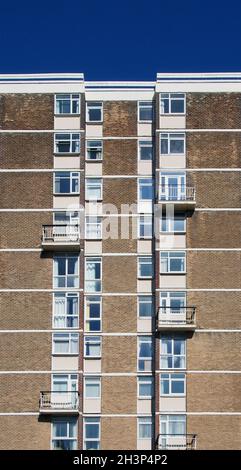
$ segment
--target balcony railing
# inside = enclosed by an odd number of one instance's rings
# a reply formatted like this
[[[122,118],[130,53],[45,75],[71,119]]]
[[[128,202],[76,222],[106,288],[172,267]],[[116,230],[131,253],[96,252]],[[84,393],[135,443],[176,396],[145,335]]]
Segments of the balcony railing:
[[[183,185],[172,186],[168,185],[160,185],[159,190],[159,201],[166,202],[178,203],[182,203],[195,204],[196,196],[195,192],[195,188]]]
[[[196,307],[192,306],[170,307],[162,306],[158,308],[157,321],[157,329],[166,329],[168,328],[173,329],[177,329],[184,330],[182,329],[194,330],[196,327]]]
[[[76,248],[79,244],[80,240],[80,234],[79,225],[63,224],[59,225],[43,225],[42,230],[42,247],[47,249],[57,247],[55,248],[61,247],[59,248],[68,247],[72,247]]]
[[[197,435],[195,434],[159,434],[157,440],[157,449],[168,450],[194,450],[196,449],[197,441]]]
[[[53,412],[54,413],[78,413],[79,405],[79,393],[76,391],[62,391],[64,392],[58,391],[40,391],[40,397],[39,404],[40,412],[45,413]]]

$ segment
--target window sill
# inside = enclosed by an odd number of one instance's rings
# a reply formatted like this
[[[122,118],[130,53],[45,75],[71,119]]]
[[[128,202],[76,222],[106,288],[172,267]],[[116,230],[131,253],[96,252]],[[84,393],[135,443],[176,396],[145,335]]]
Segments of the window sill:
[[[103,162],[103,158],[94,160],[95,159],[87,159],[86,157],[85,162],[90,163],[98,163],[98,162],[102,163]]]
[[[92,203],[102,202],[103,200],[103,198],[97,199],[90,199],[86,198],[85,201],[88,202],[94,202]]]
[[[160,113],[160,116],[186,116],[186,112],[184,113]]]
[[[82,115],[79,113],[54,113],[54,117],[79,117]]]
[[[158,274],[162,275],[185,275],[187,274],[186,270],[185,272],[163,272],[165,273],[161,272]]]
[[[69,156],[80,156],[80,152],[54,152],[53,155],[56,156],[64,157]]]
[[[80,195],[79,191],[78,193],[55,193],[54,191],[53,196],[78,196]]]
[[[91,357],[93,356],[89,357],[91,356],[85,356],[84,354],[83,358],[87,360],[101,360],[102,357],[101,356],[97,356],[95,357],[96,356]]]
[[[78,357],[79,355],[79,353],[52,353],[52,356],[55,357]]]
[[[153,122],[153,120],[138,120],[138,124],[152,124]],[[143,138],[142,140],[144,140]]]
[[[147,276],[141,277],[143,276],[138,276],[137,279],[140,280],[153,280],[154,277],[152,275],[151,277]]]
[[[86,124],[95,124],[93,125],[99,124],[103,124],[103,120],[99,121],[86,121]]]

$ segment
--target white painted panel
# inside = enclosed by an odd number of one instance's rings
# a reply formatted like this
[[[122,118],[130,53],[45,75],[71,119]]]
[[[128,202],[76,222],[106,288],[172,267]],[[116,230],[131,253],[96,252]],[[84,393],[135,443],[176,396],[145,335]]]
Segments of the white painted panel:
[[[170,168],[181,169],[186,167],[186,156],[184,155],[160,155],[160,168]]]
[[[101,215],[102,213],[102,202],[86,202],[85,205],[85,209],[87,217],[89,215]]]
[[[126,100],[130,101],[147,100],[152,100],[154,96],[154,87],[155,83],[149,82],[151,88],[150,90],[144,89],[131,89],[131,87],[128,89],[108,89],[103,87],[103,84],[101,89],[89,90],[86,88],[86,92],[85,97],[87,101],[119,101]],[[89,83],[93,86],[93,83]],[[116,84],[113,85],[116,86]]]
[[[186,288],[186,275],[184,274],[177,275],[173,274],[174,275],[160,275],[160,288]]]
[[[102,176],[102,163],[90,162],[86,162],[85,168],[85,172],[86,176]]]
[[[152,254],[152,241],[150,240],[138,240],[137,245],[138,254]]]
[[[138,212],[141,213],[152,213],[152,208],[153,206],[152,201],[138,201]]]
[[[186,235],[184,234],[160,234],[159,239],[159,244],[158,249],[159,247],[163,249],[168,248],[168,249],[173,248],[185,248],[186,246]]]
[[[103,133],[103,128],[102,124],[96,125],[86,124],[86,138],[95,137],[102,137]]]
[[[169,411],[176,412],[185,412],[186,410],[186,397],[165,397],[161,396],[159,402],[159,411],[166,412],[171,412]]]
[[[88,255],[102,254],[102,241],[85,241],[85,254]]]
[[[186,125],[186,116],[184,115],[160,115],[160,128],[167,129],[185,129]]]
[[[101,371],[101,359],[84,359],[84,372],[89,373],[100,373]]]
[[[61,370],[62,371],[78,371],[79,367],[78,366],[78,356],[52,356],[52,370],[57,371]]]
[[[79,208],[80,201],[79,196],[54,196],[53,199],[53,207],[56,208]]]
[[[79,169],[80,167],[80,157],[78,156],[68,156],[70,157],[62,156],[54,156],[54,168],[59,169]]]
[[[150,414],[152,410],[152,400],[150,399],[138,399],[137,402],[137,413],[144,414]]]
[[[141,293],[151,293],[152,291],[152,281],[150,280],[143,280],[139,279],[137,282],[137,291]]]
[[[79,130],[80,128],[80,117],[74,116],[76,117],[70,116],[63,116],[65,117],[59,116],[55,116],[54,119],[54,129],[59,130],[63,130],[67,129],[72,130]]]
[[[101,411],[101,399],[88,398],[84,398],[84,400],[83,409],[84,413],[100,413]]]
[[[138,123],[138,136],[152,136],[153,131],[152,128],[152,123]]]
[[[138,332],[151,332],[152,330],[152,318],[138,318],[137,321],[137,328]]]
[[[138,164],[138,174],[144,175],[147,176],[152,176],[152,161],[140,161],[139,159]]]
[[[152,443],[151,439],[137,439],[137,450],[150,450],[152,447]]]

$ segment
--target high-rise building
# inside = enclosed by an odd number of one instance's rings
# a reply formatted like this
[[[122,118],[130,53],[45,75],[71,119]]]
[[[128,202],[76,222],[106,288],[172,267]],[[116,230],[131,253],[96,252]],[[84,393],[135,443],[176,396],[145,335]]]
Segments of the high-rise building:
[[[82,74],[0,75],[0,425],[2,449],[241,449],[241,74],[158,74],[154,82],[85,82]]]

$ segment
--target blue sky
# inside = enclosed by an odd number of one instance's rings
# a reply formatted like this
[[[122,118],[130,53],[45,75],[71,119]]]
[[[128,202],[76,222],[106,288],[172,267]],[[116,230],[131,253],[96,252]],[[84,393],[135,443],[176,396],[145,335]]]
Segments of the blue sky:
[[[156,72],[164,72],[241,71],[241,0],[230,0],[225,2],[214,0],[118,0],[69,0],[13,1],[9,0],[1,3],[0,14],[0,73],[77,72],[84,72],[86,80],[154,80]]]

